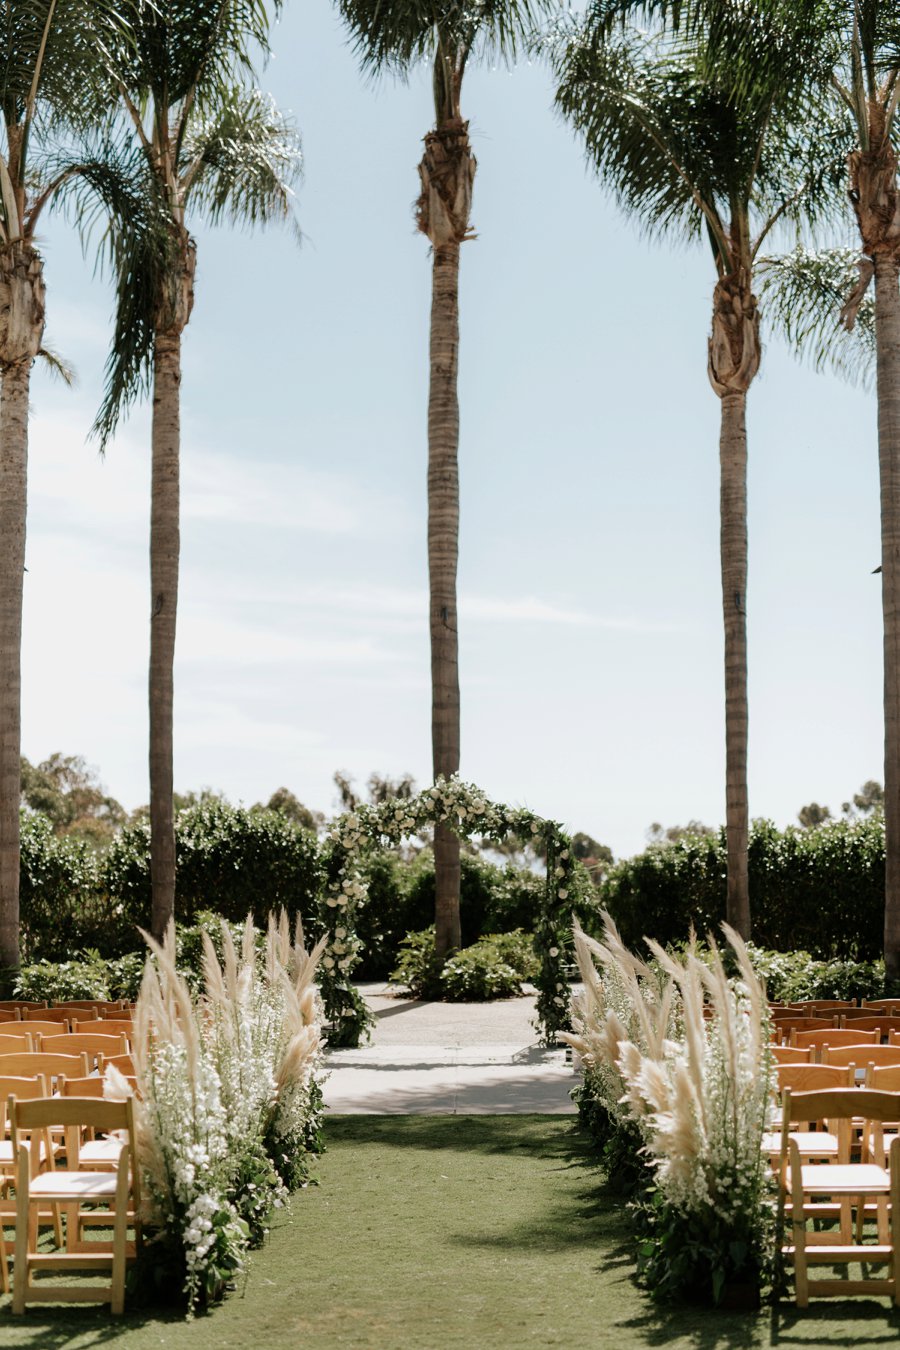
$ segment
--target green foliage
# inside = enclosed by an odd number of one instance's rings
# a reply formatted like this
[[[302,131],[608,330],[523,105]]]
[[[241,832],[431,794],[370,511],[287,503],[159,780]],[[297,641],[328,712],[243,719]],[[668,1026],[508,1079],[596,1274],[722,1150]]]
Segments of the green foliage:
[[[786,1002],[819,999],[876,999],[886,996],[884,961],[816,960],[806,951],[778,952],[751,945],[749,949],[754,968],[765,979],[768,998]]]
[[[781,951],[803,949],[818,959],[861,961],[878,959],[883,937],[884,876],[884,825],[879,812],[862,819],[834,821],[817,828],[779,830],[769,821],[754,821],[749,844],[749,880],[754,939],[762,946]],[[725,916],[726,858],[724,831],[715,836],[686,838],[669,845],[649,847],[643,854],[615,865],[604,881],[600,897],[611,912],[627,946],[639,946],[646,935],[668,945],[683,942],[692,926],[700,936],[717,929]]]
[[[440,973],[441,963],[435,952],[435,930],[433,926],[420,932],[409,933],[401,942],[401,949],[396,968],[391,973],[391,980],[405,987],[414,999],[439,999],[441,995]]]
[[[644,1197],[632,1203],[632,1214],[638,1234],[638,1269],[640,1278],[655,1298],[662,1302],[679,1300],[718,1305],[727,1294],[729,1285],[747,1285],[751,1293],[771,1283],[775,1276],[774,1212],[764,1230],[753,1218],[736,1213],[724,1218],[712,1206],[701,1214],[695,1211],[682,1212],[666,1204],[658,1189],[651,1187]]]
[[[420,932],[408,934],[401,944],[401,956],[390,978],[405,986],[414,997],[450,1001],[488,1001],[493,999],[515,997],[520,995],[522,980],[537,977],[539,966],[531,940],[520,930],[504,934],[489,934],[449,957],[442,966],[434,948],[435,932],[432,926]]]
[[[22,799],[27,807],[49,819],[55,834],[75,834],[97,847],[108,844],[114,833],[125,822],[126,812],[116,800],[105,793],[94,772],[81,756],[65,756],[57,752],[34,767],[24,756],[21,761]]]
[[[65,960],[81,948],[97,948],[108,956],[116,956],[140,946],[139,934],[129,927],[128,917],[117,901],[110,898],[103,884],[103,863],[86,841],[69,834],[55,835],[51,821],[42,815],[23,812],[21,821],[20,882],[20,929],[22,958],[27,962],[36,959]]]
[[[264,922],[269,912],[283,907],[292,919],[299,913],[306,919],[313,912],[320,876],[316,836],[276,812],[233,806],[222,800],[212,798],[178,813],[176,820],[176,916],[179,922],[190,926],[201,912],[212,910],[230,922],[242,922],[251,904],[259,921]],[[151,893],[149,853],[149,822],[140,819],[124,829],[111,847],[105,861],[104,874],[107,889],[122,906],[122,913],[132,923],[149,928]]]
[[[55,962],[44,960],[21,967],[16,976],[13,996],[20,999],[59,1001],[93,999],[111,1000],[118,999],[134,1000],[139,990],[145,960],[140,953],[133,953],[114,960],[103,957],[96,949],[76,953],[70,960]]]

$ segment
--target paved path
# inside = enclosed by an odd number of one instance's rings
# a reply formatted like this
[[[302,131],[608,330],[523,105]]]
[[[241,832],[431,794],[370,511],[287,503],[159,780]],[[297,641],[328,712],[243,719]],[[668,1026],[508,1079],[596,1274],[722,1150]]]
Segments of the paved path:
[[[360,1049],[332,1051],[328,1056],[330,1076],[325,1085],[325,1104],[335,1114],[569,1114],[575,1110],[569,1094],[576,1081],[564,1051],[540,1048],[533,1024],[535,997],[474,1004],[428,1003],[395,997],[385,984],[359,985],[377,1020],[371,1044]]]

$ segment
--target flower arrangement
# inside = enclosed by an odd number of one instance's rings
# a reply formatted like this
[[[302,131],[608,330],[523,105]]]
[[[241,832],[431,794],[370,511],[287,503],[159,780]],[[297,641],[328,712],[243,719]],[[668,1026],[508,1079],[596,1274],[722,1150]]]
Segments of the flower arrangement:
[[[725,926],[738,974],[730,979],[714,941],[704,961],[693,944],[678,958],[649,942],[655,960],[652,969],[626,951],[608,920],[605,943],[597,944],[576,932],[576,948],[586,990],[575,1014],[576,1032],[570,1039],[585,1057],[588,1087],[614,1119],[629,1121],[652,1175],[634,1211],[641,1233],[640,1259],[646,1283],[660,1296],[691,1296],[720,1301],[727,1286],[738,1282],[757,1287],[771,1276],[775,1250],[770,1172],[761,1145],[772,1098],[773,1073],[765,992],[740,937]]]
[[[243,1269],[248,1248],[261,1242],[271,1213],[308,1174],[308,1148],[317,1141],[321,1067],[321,1007],[313,980],[324,943],[307,953],[299,926],[292,941],[284,913],[277,923],[271,918],[262,951],[257,951],[257,933],[248,917],[239,950],[227,925],[222,925],[220,962],[210,937],[204,935],[203,992],[195,996],[176,967],[174,927],[161,946],[147,939],[151,948],[135,1013],[134,1058],[139,1092],[135,1105],[137,1153],[144,1180],[145,1222],[153,1237],[147,1245],[151,1264],[179,1268],[189,1311],[216,1299]],[[105,1090],[117,1096],[125,1081],[111,1069]]]
[[[370,1016],[352,984],[351,973],[358,962],[361,944],[355,932],[354,915],[368,893],[356,859],[363,849],[395,845],[429,825],[445,825],[463,838],[473,836],[501,842],[510,834],[540,842],[546,854],[546,899],[535,942],[540,964],[538,977],[537,1022],[545,1043],[555,1043],[557,1031],[569,1025],[567,968],[570,958],[569,911],[576,863],[569,838],[557,822],[547,821],[528,810],[492,803],[480,789],[455,777],[440,779],[413,798],[391,799],[376,806],[362,805],[338,818],[331,827],[325,859],[326,883],[320,907],[320,921],[328,936],[321,964],[321,985],[332,1045],[358,1045],[368,1031]]]

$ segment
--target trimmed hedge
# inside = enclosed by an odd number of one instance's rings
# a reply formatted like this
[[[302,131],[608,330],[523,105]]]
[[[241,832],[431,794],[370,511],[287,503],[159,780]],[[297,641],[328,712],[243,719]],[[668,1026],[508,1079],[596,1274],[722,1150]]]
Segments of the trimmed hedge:
[[[265,923],[268,912],[285,908],[292,920],[299,911],[304,920],[314,914],[320,878],[317,836],[278,813],[264,809],[236,807],[217,799],[188,807],[176,815],[176,916],[179,924],[192,925],[200,913],[211,910],[231,922],[243,922],[250,907],[258,923]],[[110,893],[122,907],[123,923],[149,927],[151,901],[149,821],[141,821],[127,826],[113,842],[104,859],[104,883]]]
[[[780,832],[770,821],[758,820],[751,827],[748,862],[753,937],[761,946],[782,951],[802,949],[821,959],[874,960],[882,953],[884,894],[884,820],[878,816],[853,822],[837,821],[809,830],[792,827]],[[646,935],[664,944],[683,942],[692,926],[700,936],[717,929],[725,916],[726,878],[725,830],[713,836],[688,836],[672,844],[649,847],[643,854],[615,865],[604,880],[600,897],[619,927],[626,946],[639,946]]]

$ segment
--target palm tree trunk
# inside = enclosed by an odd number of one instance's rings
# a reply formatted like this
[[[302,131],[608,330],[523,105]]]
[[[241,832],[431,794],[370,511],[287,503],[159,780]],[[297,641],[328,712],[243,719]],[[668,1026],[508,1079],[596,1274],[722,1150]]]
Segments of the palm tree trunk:
[[[458,303],[459,243],[449,242],[434,247],[430,348],[430,379],[428,417],[428,554],[429,560],[433,770],[435,777],[458,773],[460,756],[460,708],[456,582],[458,557],[459,505],[458,447],[459,439],[459,414],[457,385],[459,328]],[[440,957],[461,946],[459,838],[446,827],[437,827],[434,836],[436,904],[435,908],[436,950]]]
[[[160,941],[174,913],[176,872],[173,797],[173,681],[180,543],[179,497],[181,342],[180,332],[157,333],[155,348],[152,429],[152,491],[150,548],[151,592],[151,626],[149,683],[149,748],[152,898],[151,932]]]
[[[720,546],[725,646],[726,756],[727,921],[745,938],[750,938],[750,910],[748,880],[748,857],[749,817],[747,779],[748,716],[746,602],[747,578],[747,446],[745,417],[746,393],[731,391],[721,397],[720,464]]]
[[[875,252],[876,340],[879,459],[881,508],[884,669],[885,779],[885,840],[886,858],[884,952],[887,977],[900,979],[900,292],[898,288],[898,261],[892,250]]]
[[[21,645],[26,526],[29,385],[32,361],[28,359],[7,367],[0,384],[0,967],[10,970],[19,966],[20,802],[21,796]]]

